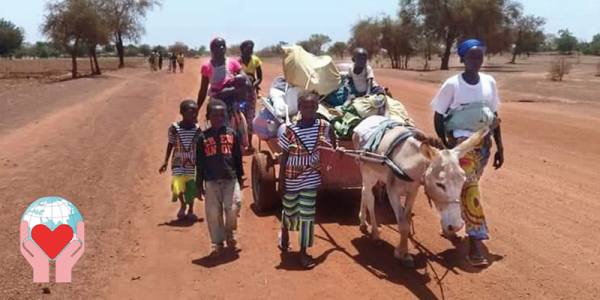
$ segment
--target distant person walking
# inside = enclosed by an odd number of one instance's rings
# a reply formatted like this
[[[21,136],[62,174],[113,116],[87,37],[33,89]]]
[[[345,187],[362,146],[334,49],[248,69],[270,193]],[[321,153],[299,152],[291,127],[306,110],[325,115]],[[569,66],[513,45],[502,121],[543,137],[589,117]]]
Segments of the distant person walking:
[[[185,58],[183,53],[181,53],[177,55],[177,62],[179,66],[180,72],[181,73],[185,72],[184,71],[184,62]]]
[[[170,57],[170,63],[171,67],[170,70],[174,73],[176,73],[177,69],[177,57],[175,53],[172,53]]]

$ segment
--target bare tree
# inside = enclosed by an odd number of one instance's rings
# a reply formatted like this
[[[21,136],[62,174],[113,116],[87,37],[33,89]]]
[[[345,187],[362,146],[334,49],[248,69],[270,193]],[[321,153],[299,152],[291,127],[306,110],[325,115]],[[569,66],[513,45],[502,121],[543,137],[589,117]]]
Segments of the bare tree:
[[[339,58],[344,59],[344,56],[348,48],[348,46],[346,43],[339,41],[337,42],[336,42],[331,46],[329,47],[328,52],[329,54],[337,56]]]
[[[305,50],[316,55],[321,55],[323,52],[323,48],[327,43],[331,42],[331,38],[329,36],[322,34],[313,34],[306,40],[298,42],[298,45],[302,46]]]
[[[108,24],[109,28],[112,33],[119,60],[119,69],[125,66],[124,62],[125,50],[123,41],[128,40],[138,42],[141,36],[145,31],[142,23],[148,11],[154,7],[160,5],[161,0],[104,0],[102,5],[101,10]]]
[[[506,41],[496,44],[498,38],[503,37],[500,33],[502,28],[508,24],[507,17],[507,13],[516,2],[508,0],[481,0],[477,1],[465,0],[419,0],[419,14],[423,17],[424,25],[429,31],[434,32],[437,37],[444,45],[444,49],[442,56],[441,69],[446,70],[449,68],[449,60],[452,48],[456,41],[472,37],[482,38],[485,42],[490,42],[492,52],[499,51],[507,44]]]
[[[545,37],[541,27],[545,24],[545,20],[543,18],[530,15],[526,16],[521,16],[515,21],[514,36],[514,44],[511,62],[509,63],[515,63],[517,55],[519,55],[524,52],[529,53],[533,51],[537,51],[543,43]]]
[[[71,55],[72,63],[72,77],[77,78],[77,57],[80,53],[83,46],[87,46],[90,51],[90,57],[95,57],[95,49],[97,44],[103,42],[103,31],[100,19],[97,13],[93,2],[88,0],[65,0],[56,2],[49,2],[46,8],[47,12],[42,28],[43,33],[50,38],[53,42]],[[96,73],[100,71],[96,60]]]
[[[373,18],[369,18],[360,20],[352,27],[351,32],[352,34],[349,43],[350,48],[355,49],[353,48],[361,47],[367,50],[370,58],[371,57],[378,54],[380,49],[381,30],[377,19]]]
[[[189,48],[187,45],[182,42],[177,42],[174,44],[169,46],[168,48],[170,52],[178,54],[182,54],[187,55],[188,50]]]

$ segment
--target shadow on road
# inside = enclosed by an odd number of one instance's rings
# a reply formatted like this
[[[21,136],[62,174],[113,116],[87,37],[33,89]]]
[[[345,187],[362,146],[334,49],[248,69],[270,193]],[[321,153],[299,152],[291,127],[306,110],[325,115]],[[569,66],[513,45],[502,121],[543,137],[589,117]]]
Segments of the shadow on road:
[[[208,268],[212,268],[232,262],[236,260],[240,257],[239,254],[241,251],[241,249],[233,249],[225,248],[222,253],[220,257],[214,258],[209,255],[198,259],[193,260],[192,263],[198,265]]]
[[[204,220],[203,218],[199,218],[196,220],[192,220],[185,218],[180,220],[178,219],[171,220],[166,222],[157,224],[157,226],[161,226],[180,227],[190,227],[194,225],[195,223],[199,222],[203,222]]]

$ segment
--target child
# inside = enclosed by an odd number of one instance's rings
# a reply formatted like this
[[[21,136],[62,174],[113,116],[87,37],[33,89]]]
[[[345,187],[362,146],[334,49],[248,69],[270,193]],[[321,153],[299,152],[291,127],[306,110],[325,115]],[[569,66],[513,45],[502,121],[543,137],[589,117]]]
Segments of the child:
[[[314,260],[307,252],[307,248],[313,246],[314,232],[314,220],[316,209],[316,202],[317,190],[321,181],[319,166],[319,146],[328,145],[335,145],[335,137],[332,133],[330,124],[326,120],[317,119],[316,114],[319,102],[319,96],[313,92],[302,92],[298,100],[298,108],[301,114],[301,118],[297,123],[285,126],[285,130],[281,131],[279,138],[279,144],[282,150],[281,161],[281,170],[284,181],[284,187],[282,219],[279,246],[280,250],[284,252],[288,251],[289,245],[289,230],[300,231],[299,239],[300,249],[300,263],[302,267],[309,269],[315,266]]]
[[[212,98],[207,108],[207,114],[211,125],[198,140],[196,162],[197,171],[196,176],[197,188],[204,191],[206,219],[213,250],[210,255],[213,258],[221,255],[225,241],[229,248],[235,249],[237,242],[234,235],[234,231],[237,227],[237,204],[234,200],[234,194],[241,184],[243,174],[241,153],[239,145],[239,138],[235,132],[225,124],[227,112],[226,104],[221,100]]]
[[[356,48],[353,52],[352,65],[349,74],[350,83],[352,94],[358,97],[366,96],[372,94],[385,93],[385,90],[375,82],[373,70],[368,63],[368,52],[363,48]]]
[[[500,103],[496,82],[492,76],[479,72],[485,56],[485,46],[480,40],[470,39],[461,43],[458,47],[458,54],[462,63],[464,63],[464,72],[453,76],[446,80],[431,104],[434,111],[434,123],[436,132],[447,147],[451,148],[468,138],[474,133],[466,128],[456,128],[450,132],[445,126],[445,120],[452,116],[455,108],[483,102],[488,108],[496,114]],[[487,223],[482,206],[483,202],[480,192],[479,181],[491,152],[491,139],[488,135],[480,145],[460,159],[460,165],[464,169],[467,179],[463,187],[460,201],[463,217],[466,223],[466,232],[468,237],[469,249],[467,260],[473,266],[484,267],[488,265],[483,248],[483,240],[489,239]],[[503,147],[500,125],[493,129],[492,133],[497,149],[493,162],[494,168],[498,169],[504,164]]]
[[[262,80],[262,62],[257,56],[253,54],[254,42],[250,40],[246,40],[240,46],[241,56],[239,60],[242,67],[242,71],[248,76],[250,77],[252,88],[246,100],[243,112],[247,123],[248,133],[248,140],[252,142],[252,123],[255,117],[256,105],[256,100]],[[255,152],[250,142],[247,149],[248,154],[249,153]]]
[[[231,120],[225,120],[231,127],[243,133],[241,146],[246,147],[249,143],[246,137],[247,128],[246,127],[247,122],[242,114],[233,114],[240,110],[235,106],[239,104],[239,99],[245,99],[248,95],[248,86],[246,77],[241,74],[241,66],[237,59],[230,59],[226,57],[226,51],[227,49],[225,40],[221,38],[215,38],[210,42],[211,59],[202,65],[201,70],[201,84],[198,96],[198,106],[201,108],[207,96],[214,99],[220,99],[226,102]],[[243,120],[238,122],[235,117]]]
[[[184,100],[180,105],[180,112],[182,116],[182,121],[173,123],[169,128],[168,133],[168,142],[165,160],[158,172],[162,174],[166,171],[171,153],[173,151],[171,164],[173,176],[171,186],[173,195],[171,200],[175,201],[179,200],[181,205],[180,209],[177,215],[178,221],[187,218],[193,221],[197,219],[193,209],[193,202],[197,194],[195,179],[196,173],[196,145],[197,141],[201,135],[201,131],[199,127],[196,123],[198,111],[198,107],[195,101],[191,100]],[[186,205],[188,210],[186,215]]]

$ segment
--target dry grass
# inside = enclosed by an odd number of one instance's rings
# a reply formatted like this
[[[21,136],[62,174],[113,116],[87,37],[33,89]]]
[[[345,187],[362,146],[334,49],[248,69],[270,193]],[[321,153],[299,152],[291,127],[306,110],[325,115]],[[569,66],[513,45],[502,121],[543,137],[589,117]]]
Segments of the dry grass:
[[[555,102],[568,103],[591,102],[600,103],[600,79],[597,75],[600,62],[600,56],[570,56],[565,59],[573,65],[569,75],[559,82],[548,80],[548,66],[559,56],[552,54],[538,54],[533,56],[519,58],[516,64],[509,64],[510,59],[509,55],[486,57],[482,71],[495,77],[501,90],[502,102]],[[463,67],[455,54],[450,61],[450,71],[433,70],[426,72],[411,70],[407,71],[382,68],[375,70],[375,75],[384,74],[404,79],[428,82],[439,86],[447,78],[462,71]],[[422,61],[415,61],[415,65],[409,64],[409,68],[420,69]],[[439,57],[431,61],[431,67],[439,68]],[[375,68],[375,61],[370,62]],[[397,97],[402,98],[401,93]]]
[[[65,58],[51,58],[49,59],[18,59],[12,60],[4,59],[0,59],[0,78],[43,78],[64,75],[71,72],[71,59]],[[118,69],[118,58],[99,58],[100,68],[104,71]],[[83,75],[91,73],[89,59],[85,58],[78,58],[78,73]],[[126,58],[125,61],[127,67],[135,67],[145,62],[145,58]]]
[[[550,79],[554,81],[562,81],[564,76],[569,74],[572,68],[573,64],[570,62],[564,57],[558,57],[550,63],[549,76]],[[580,58],[578,56],[578,63],[580,62]]]

